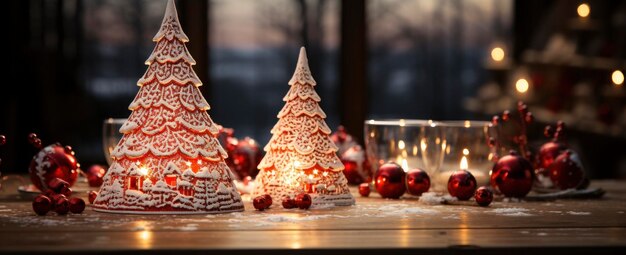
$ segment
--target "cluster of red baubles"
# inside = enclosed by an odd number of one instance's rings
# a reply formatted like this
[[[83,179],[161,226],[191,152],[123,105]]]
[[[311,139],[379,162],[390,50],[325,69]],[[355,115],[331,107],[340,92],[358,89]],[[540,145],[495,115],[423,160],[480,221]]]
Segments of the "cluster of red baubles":
[[[527,145],[526,126],[532,123],[534,119],[526,104],[518,102],[519,119],[518,124],[521,130],[521,134],[513,137],[513,141],[518,144],[521,155],[513,151],[508,155],[499,158],[492,170],[490,184],[505,196],[520,198],[525,197],[535,185],[545,188],[557,188],[562,190],[572,188],[585,188],[589,181],[585,178],[583,168],[576,154],[569,150],[564,141],[565,135],[565,124],[560,120],[555,127],[547,126],[544,131],[545,136],[553,139],[541,146],[536,156],[533,156]],[[501,125],[505,122],[511,122],[510,112],[506,111],[501,116],[494,116],[492,121],[495,126]],[[489,146],[498,146],[497,141],[490,139]]]
[[[39,215],[46,215],[49,211],[53,211],[60,215],[65,215],[69,212],[76,214],[79,214],[83,212],[85,208],[85,203],[83,199],[75,197],[71,197],[72,192],[70,188],[70,184],[67,182],[58,178],[54,178],[47,186],[49,187],[45,193],[41,194],[34,198],[32,205],[34,212]]]
[[[428,191],[431,185],[430,179],[427,173],[420,169],[413,169],[407,172],[404,171],[401,166],[393,162],[389,162],[381,166],[376,173],[374,179],[374,185],[379,194],[384,198],[389,198],[396,199],[403,195],[406,192],[412,195],[419,196],[423,193]]]
[[[481,206],[488,206],[493,200],[493,192],[487,187],[481,187],[477,189],[477,183],[475,177],[469,171],[465,170],[460,170],[455,172],[449,177],[448,182],[447,188],[450,195],[462,201],[468,200],[473,197],[474,197],[477,204]]]
[[[285,209],[299,208],[300,209],[309,209],[312,203],[312,199],[310,195],[306,193],[301,193],[295,196],[295,198],[285,197],[283,198],[282,205]]]
[[[429,176],[424,170],[418,169],[413,169],[405,173],[401,166],[393,162],[389,162],[381,166],[376,173],[374,180],[375,187],[379,194],[384,198],[399,199],[405,192],[416,196],[420,196],[429,190],[431,183]],[[455,172],[451,175],[448,181],[448,190],[451,195],[461,200],[468,200],[474,196],[479,205],[487,205],[493,200],[493,194],[489,189],[483,188],[479,189],[481,193],[476,193],[477,184],[475,177],[468,171],[463,170]],[[368,183],[364,183],[359,186],[359,193],[363,196],[368,196],[370,192],[370,188]]]
[[[253,199],[253,205],[256,210],[262,211],[269,208],[273,203],[273,201],[270,195],[269,194],[265,194],[265,195],[258,196]]]
[[[344,175],[350,184],[359,184],[365,182],[370,182],[372,174],[371,171],[371,167],[366,157],[365,151],[349,133],[348,134],[343,126],[339,126],[336,131],[330,136],[331,140],[339,147],[337,153],[344,166],[344,170],[343,171]]]

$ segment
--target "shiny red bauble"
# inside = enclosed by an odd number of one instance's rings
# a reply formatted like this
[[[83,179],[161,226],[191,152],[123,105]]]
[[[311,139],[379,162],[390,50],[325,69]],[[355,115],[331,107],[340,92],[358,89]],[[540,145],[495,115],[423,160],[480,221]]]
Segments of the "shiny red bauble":
[[[575,188],[579,186],[583,181],[585,177],[583,167],[577,155],[571,151],[568,150],[560,155],[555,159],[554,163],[549,166],[547,171],[549,174],[550,178],[555,186],[563,190],[564,189]]]
[[[38,215],[42,216],[47,214],[52,208],[52,202],[50,198],[44,195],[37,195],[39,196],[35,197],[32,203],[32,207],[34,212]]]
[[[263,157],[262,152],[257,142],[253,139],[249,137],[244,137],[246,138],[238,140],[231,153],[233,165],[234,166],[232,169],[239,179],[243,179],[249,176],[254,178],[258,173],[258,169],[257,167]]]
[[[406,174],[406,178],[407,192],[412,195],[419,196],[423,193],[429,190],[431,184],[430,179],[428,175],[424,170],[416,168],[411,170]]]
[[[378,193],[384,198],[390,198],[397,199],[405,193],[406,187],[406,174],[402,168],[397,164],[392,162],[388,162],[390,163],[383,164],[378,170],[375,175],[375,187]]]
[[[312,199],[310,195],[305,193],[301,193],[296,196],[294,200],[295,200],[296,206],[301,209],[309,209],[312,203]]]
[[[88,200],[90,204],[93,204],[98,195],[98,192],[96,191],[90,191],[88,194]]]
[[[455,197],[460,200],[469,200],[473,196],[477,186],[476,180],[474,176],[470,172],[466,170],[460,170],[453,173],[448,180],[448,184],[447,188],[450,195]]]
[[[267,204],[265,196],[258,196],[253,199],[253,205],[256,210],[262,211],[266,209],[267,208]]]
[[[6,137],[4,135],[0,135],[0,146],[2,146],[6,144]]]
[[[295,200],[289,197],[284,197],[282,201],[282,204],[283,208],[288,209],[296,208],[297,206]]]
[[[88,183],[90,187],[99,187],[101,186],[103,182],[103,178],[107,171],[105,167],[101,165],[92,165],[85,173],[87,176]]]
[[[83,199],[75,197],[74,197],[69,200],[69,210],[71,213],[78,214],[82,213],[84,210],[86,205]]]
[[[368,197],[371,191],[369,183],[362,183],[361,185],[360,183],[358,190],[360,195],[364,197]]]
[[[343,172],[349,184],[359,184],[363,182],[367,182],[371,181],[371,169],[369,164],[366,158],[365,152],[360,145],[354,145],[343,152],[340,156],[341,161],[344,165],[344,169]]]
[[[269,208],[273,203],[272,197],[268,194],[266,194],[262,196],[265,198],[266,205],[266,208]]]
[[[550,141],[542,145],[540,148],[536,158],[535,169],[544,169],[548,168],[561,153],[568,148],[562,143],[554,141]]]
[[[484,187],[484,186],[477,189],[474,196],[475,199],[477,204],[481,206],[488,206],[493,200],[493,192],[488,187]]]
[[[534,173],[532,165],[529,161],[513,152],[499,159],[492,169],[490,181],[491,185],[507,197],[521,198],[526,196],[530,191],[532,187],[534,179]]]
[[[70,210],[69,203],[68,199],[64,196],[61,195],[55,199],[54,204],[54,211],[59,215],[63,215],[67,214]]]
[[[41,149],[33,158],[29,167],[29,172],[31,181],[36,187],[42,191],[46,191],[48,188],[48,183],[55,178],[58,178],[65,181],[70,184],[70,186],[74,184],[78,176],[78,162],[72,153],[68,153],[63,147],[57,144],[53,144]]]

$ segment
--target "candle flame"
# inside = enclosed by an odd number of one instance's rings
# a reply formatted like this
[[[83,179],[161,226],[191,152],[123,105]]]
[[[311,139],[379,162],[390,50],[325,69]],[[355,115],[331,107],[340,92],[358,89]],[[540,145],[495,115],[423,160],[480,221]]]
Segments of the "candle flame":
[[[469,150],[466,148],[464,148],[462,152],[464,156],[465,154],[465,156],[469,155]]]
[[[407,172],[408,172],[409,168],[408,163],[406,158],[403,158],[401,161],[401,165],[404,171]]]
[[[467,156],[463,156],[460,162],[460,169],[463,170],[467,170],[469,168],[468,165],[468,161],[466,157]]]

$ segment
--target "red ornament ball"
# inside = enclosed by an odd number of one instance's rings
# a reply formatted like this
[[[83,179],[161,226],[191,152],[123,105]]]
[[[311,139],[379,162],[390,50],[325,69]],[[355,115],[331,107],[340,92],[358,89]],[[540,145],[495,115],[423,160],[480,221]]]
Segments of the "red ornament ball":
[[[267,202],[265,196],[258,196],[253,199],[253,205],[256,210],[262,211],[266,209],[267,207]]]
[[[305,193],[301,193],[295,197],[295,202],[298,208],[303,209],[309,209],[312,203],[312,199],[310,195]]]
[[[371,175],[370,166],[366,158],[365,152],[360,145],[354,145],[343,152],[340,157],[341,160],[344,165],[344,169],[343,171],[344,175],[350,184],[359,184],[363,182],[367,182],[371,181]]]
[[[262,152],[257,142],[253,139],[249,137],[246,137],[237,141],[231,153],[234,173],[240,178],[238,179],[243,179],[249,176],[254,177],[258,174],[258,169],[257,167],[263,157]]]
[[[291,197],[284,197],[282,201],[282,204],[283,208],[288,209],[296,208],[297,206],[295,200],[290,198]]]
[[[375,187],[378,193],[384,198],[388,198],[397,199],[405,193],[406,187],[406,174],[402,168],[398,164],[391,162],[381,165],[376,173],[375,178]]]
[[[29,172],[31,181],[36,187],[42,191],[46,191],[51,180],[58,178],[67,182],[71,186],[74,184],[78,176],[78,163],[76,159],[73,155],[66,153],[65,148],[57,144],[53,144],[41,149],[33,158],[29,167]]]
[[[98,192],[96,191],[90,191],[88,194],[88,199],[90,204],[93,204],[98,195]]]
[[[512,197],[521,198],[526,196],[530,191],[532,187],[534,178],[534,173],[532,165],[529,161],[513,152],[510,154],[500,158],[494,166],[491,174],[490,183],[503,194],[508,197]]]
[[[69,211],[74,214],[79,214],[83,212],[86,206],[84,200],[80,198],[74,197],[69,200]]]
[[[6,137],[4,135],[0,135],[0,146],[2,146],[6,144]]]
[[[265,198],[266,205],[266,208],[269,208],[273,203],[272,197],[268,194],[266,194],[262,196]]]
[[[103,178],[106,173],[107,169],[104,166],[96,164],[94,165],[93,165],[88,169],[86,173],[89,186],[92,187],[99,187],[101,186],[103,182]]]
[[[539,169],[543,168],[544,169],[548,168],[561,153],[568,148],[562,143],[554,141],[550,141],[542,145],[540,148],[536,158],[536,164],[535,169]]]
[[[70,210],[69,202],[68,200],[65,196],[61,195],[60,195],[55,199],[54,204],[54,211],[59,215],[66,215]]]
[[[52,208],[52,202],[50,198],[46,196],[41,194],[34,198],[32,205],[33,211],[38,215],[42,216],[47,214]]]
[[[409,194],[417,196],[421,196],[421,194],[428,191],[431,185],[429,176],[424,170],[416,168],[408,172],[406,176],[407,190]]]
[[[577,155],[569,150],[560,155],[556,158],[553,164],[548,167],[548,172],[553,183],[557,187],[563,190],[565,189],[574,188],[578,187],[583,181],[585,177],[583,167]]]
[[[368,197],[371,191],[369,183],[361,183],[359,186],[358,190],[360,195],[364,197]]]
[[[448,181],[448,186],[447,186],[449,194],[461,200],[469,200],[473,196],[477,186],[475,177],[467,170],[460,170],[453,173],[450,177]]]
[[[478,188],[475,193],[474,197],[478,205],[483,206],[488,206],[493,200],[493,192],[487,187],[483,186],[483,187]]]

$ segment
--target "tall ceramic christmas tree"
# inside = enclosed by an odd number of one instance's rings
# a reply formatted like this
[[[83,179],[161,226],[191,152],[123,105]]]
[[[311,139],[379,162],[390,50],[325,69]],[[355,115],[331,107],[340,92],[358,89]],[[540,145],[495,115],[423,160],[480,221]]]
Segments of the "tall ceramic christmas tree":
[[[135,213],[161,213],[165,214],[188,213],[213,213],[243,211],[243,206],[240,196],[233,184],[233,175],[224,161],[227,154],[217,140],[218,129],[207,113],[209,106],[198,88],[202,84],[192,68],[195,63],[185,45],[189,40],[181,28],[173,0],[169,0],[161,27],[153,40],[157,45],[146,62],[149,67],[146,73],[138,82],[139,92],[128,108],[133,112],[120,130],[124,135],[112,153],[113,161],[98,195],[94,202],[95,211]]]
[[[326,115],[319,106],[320,98],[313,88],[317,84],[311,75],[304,46],[301,50],[295,72],[289,83],[290,89],[283,99],[286,103],[278,115],[279,120],[270,132],[274,135],[265,147],[266,155],[258,166],[260,172],[256,180],[255,195],[268,194],[278,199],[285,197],[294,198],[297,194],[308,193],[313,198],[313,205],[319,204],[354,205],[354,199],[348,190],[347,181],[342,172],[344,166],[336,155],[337,147],[330,138],[331,131],[325,122]]]

